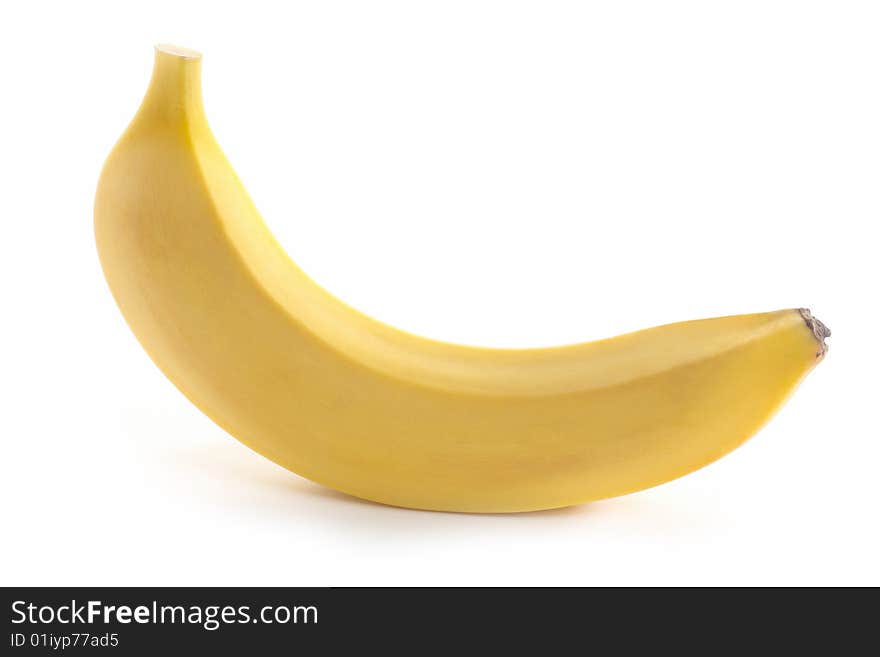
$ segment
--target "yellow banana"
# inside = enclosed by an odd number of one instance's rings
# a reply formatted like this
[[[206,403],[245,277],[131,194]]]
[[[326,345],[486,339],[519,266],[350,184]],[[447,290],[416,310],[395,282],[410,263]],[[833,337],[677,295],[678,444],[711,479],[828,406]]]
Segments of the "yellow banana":
[[[318,286],[289,259],[268,230],[211,133],[202,109],[199,53],[169,46],[158,46],[152,80],[139,111],[105,163],[95,201],[95,233],[102,266],[118,306],[148,354],[187,397],[219,425],[264,456],[309,479],[358,497],[398,506],[466,512],[514,512],[560,507],[652,487],[702,467],[735,448],[760,428],[824,354],[827,329],[804,310],[797,309],[677,323],[589,343],[546,349],[481,349],[431,341],[396,330],[351,309]]]

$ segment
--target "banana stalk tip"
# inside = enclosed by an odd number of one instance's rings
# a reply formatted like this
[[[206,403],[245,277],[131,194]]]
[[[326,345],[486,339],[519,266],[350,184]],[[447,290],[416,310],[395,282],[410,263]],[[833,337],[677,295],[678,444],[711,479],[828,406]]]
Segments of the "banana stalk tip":
[[[811,330],[819,345],[819,349],[817,353],[817,358],[824,356],[828,349],[824,339],[831,336],[831,331],[826,325],[812,315],[809,309],[805,308],[799,308],[798,311],[808,327]]]
[[[201,52],[183,47],[165,43],[160,43],[155,46],[155,50],[158,52],[185,59],[201,59],[202,55]]]

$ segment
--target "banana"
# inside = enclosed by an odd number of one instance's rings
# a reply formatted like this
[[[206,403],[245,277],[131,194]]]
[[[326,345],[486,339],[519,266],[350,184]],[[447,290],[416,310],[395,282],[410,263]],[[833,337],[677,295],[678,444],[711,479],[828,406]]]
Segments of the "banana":
[[[827,329],[803,308],[671,324],[594,342],[544,349],[485,349],[441,343],[408,334],[365,316],[331,296],[291,262],[270,233],[212,135],[202,108],[199,53],[171,46],[157,46],[153,76],[142,105],[104,165],[95,199],[95,235],[102,267],[117,304],[140,343],[168,378],[203,412],[246,445],[295,473],[353,496],[400,507],[463,512],[516,512],[560,507],[632,492],[674,479],[718,459],[756,433],[824,354]]]

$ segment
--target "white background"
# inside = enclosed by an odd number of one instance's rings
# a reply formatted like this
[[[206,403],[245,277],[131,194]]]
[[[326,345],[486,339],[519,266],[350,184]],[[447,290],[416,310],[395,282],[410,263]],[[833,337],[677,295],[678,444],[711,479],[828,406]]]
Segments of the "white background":
[[[0,583],[25,585],[702,584],[880,584],[878,379],[877,226],[880,209],[880,9],[873,2],[485,2],[151,2],[7,3],[0,8],[0,187],[2,317],[2,415]],[[204,95],[212,127],[271,227],[294,259],[332,292],[378,318],[432,338],[493,346],[532,346],[576,342],[681,319],[807,306],[834,330],[829,355],[770,424],[742,449],[700,472],[647,492],[566,510],[510,516],[474,516],[407,511],[361,502],[311,484],[247,450],[194,409],[146,358],[118,313],[100,271],[92,236],[91,202],[102,161],[140,103],[160,40],[204,52]]]

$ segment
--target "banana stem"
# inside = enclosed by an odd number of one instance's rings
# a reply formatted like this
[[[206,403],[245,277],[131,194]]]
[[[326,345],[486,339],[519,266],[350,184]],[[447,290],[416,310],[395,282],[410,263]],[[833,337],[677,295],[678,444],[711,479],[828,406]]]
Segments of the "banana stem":
[[[151,81],[139,112],[139,117],[150,116],[153,121],[158,120],[165,124],[173,126],[187,125],[192,126],[193,122],[203,120],[204,115],[201,84],[201,54],[196,51],[176,46],[161,44],[155,47],[155,59]]]

